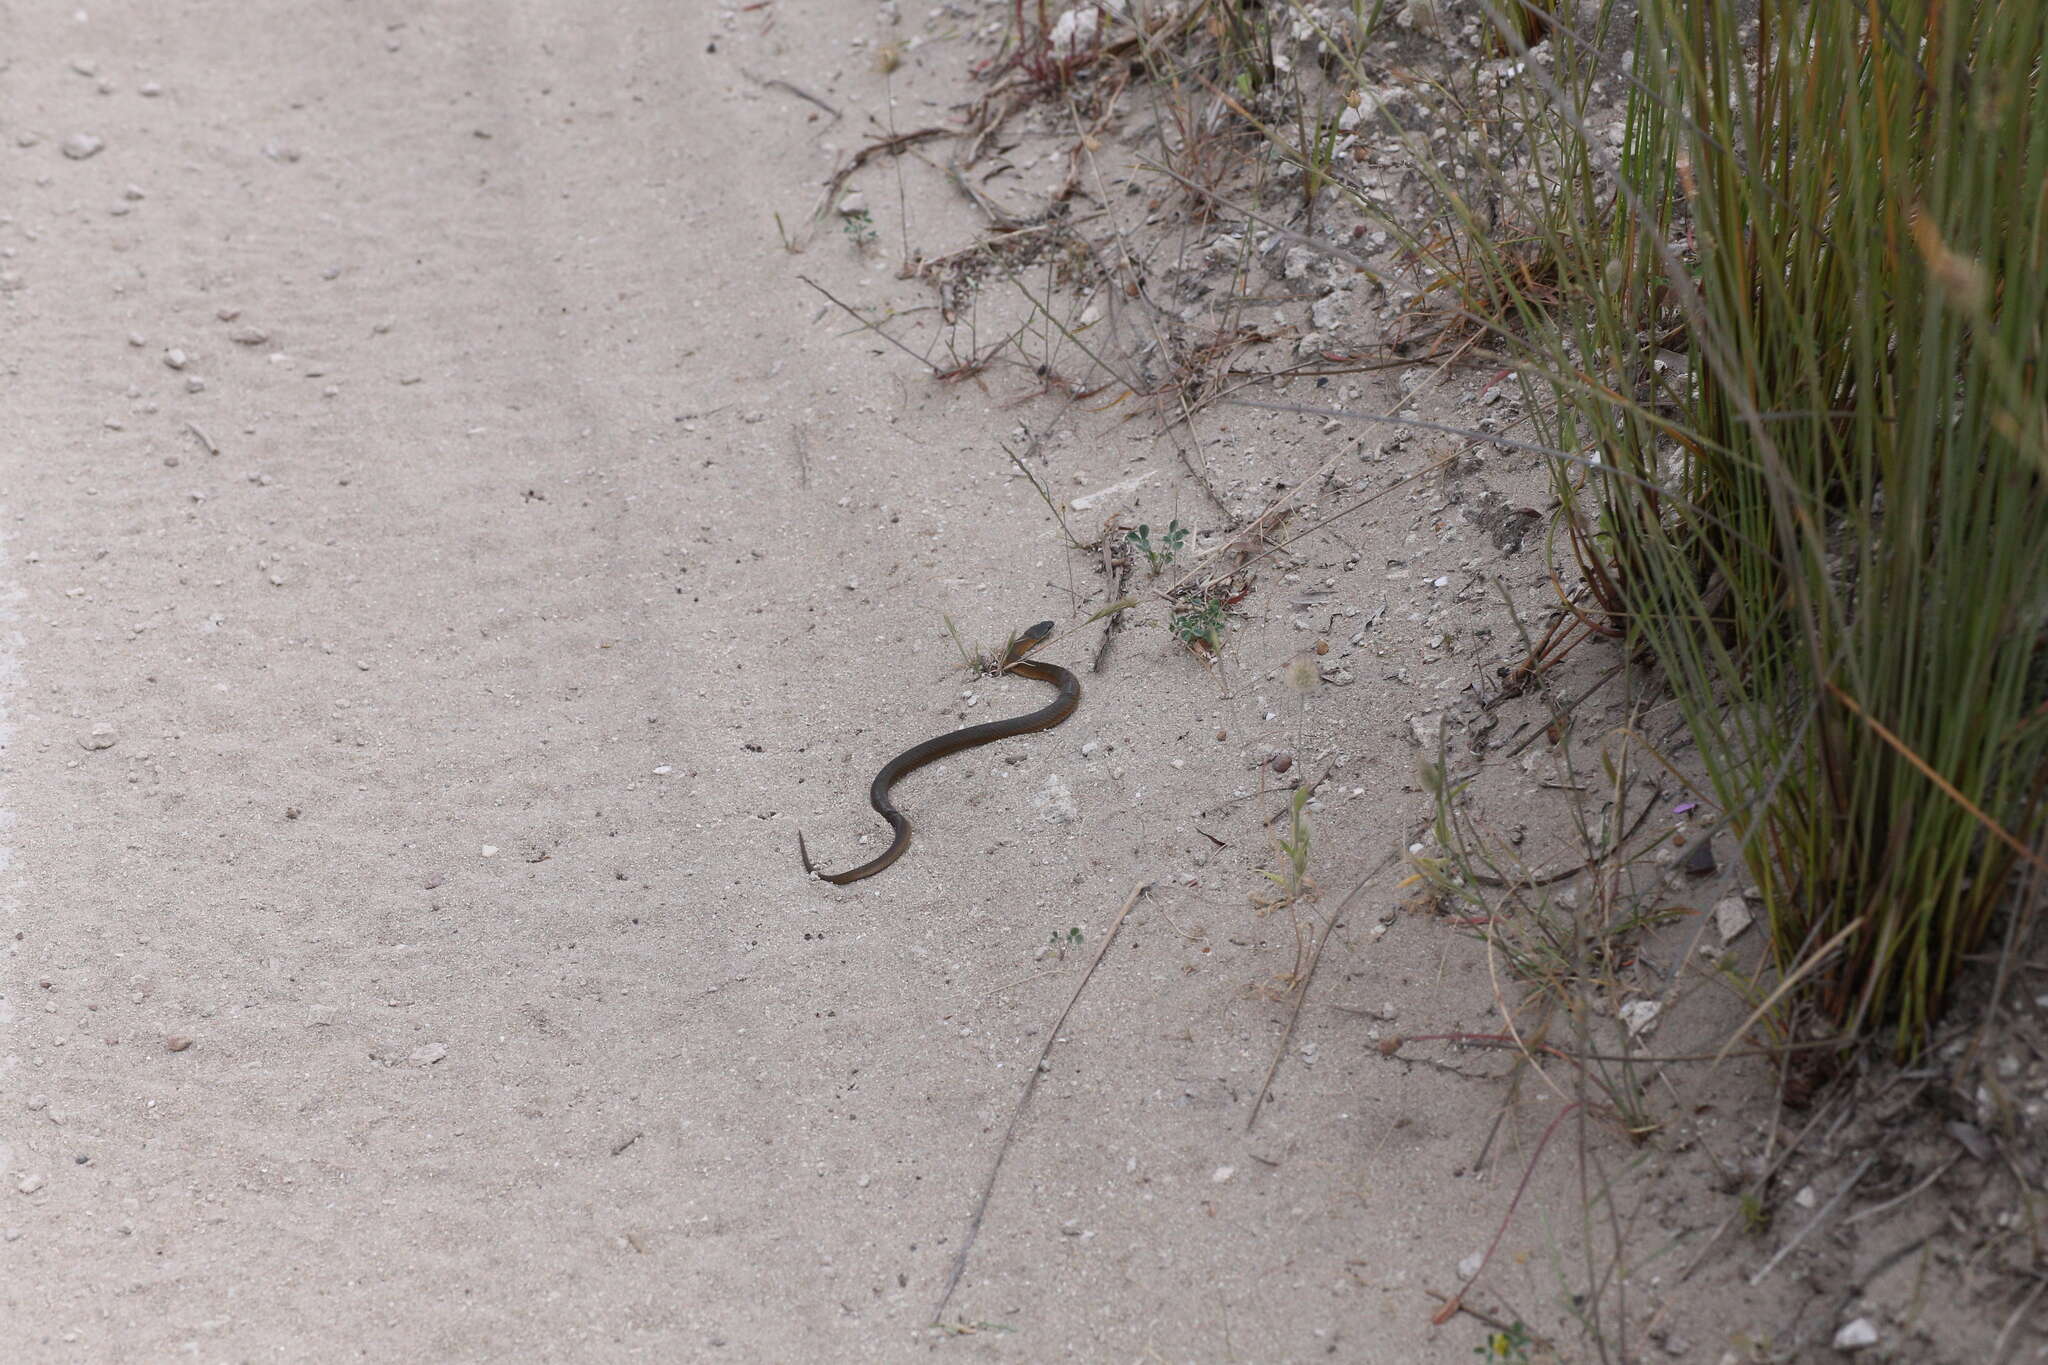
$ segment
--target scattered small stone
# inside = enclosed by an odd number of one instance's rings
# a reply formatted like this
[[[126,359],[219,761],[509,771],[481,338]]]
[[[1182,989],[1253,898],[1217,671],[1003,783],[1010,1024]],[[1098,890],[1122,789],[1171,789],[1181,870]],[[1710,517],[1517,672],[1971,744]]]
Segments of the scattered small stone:
[[[30,130],[23,130],[17,133],[16,142],[18,147],[27,148],[37,145],[41,136]]]
[[[867,212],[867,206],[863,195],[858,189],[844,196],[840,202],[838,212],[843,216],[850,217]]]
[[[301,157],[301,152],[296,148],[279,140],[273,139],[264,144],[262,151],[267,158],[280,163],[296,163]]]
[[[207,385],[204,379],[198,376],[188,376],[185,381],[185,388],[188,393],[195,394],[205,391]]]
[[[1094,50],[1098,42],[1102,15],[1098,7],[1077,5],[1061,15],[1052,28],[1046,40],[1051,49],[1064,61]]]
[[[1727,897],[1716,903],[1714,910],[1716,924],[1724,944],[1731,942],[1751,926],[1754,916],[1741,897]]]
[[[1458,1264],[1457,1273],[1459,1279],[1468,1281],[1475,1277],[1483,1267],[1485,1259],[1483,1253],[1475,1252],[1462,1259]]]
[[[1982,1129],[1973,1124],[1961,1121],[1951,1121],[1946,1126],[1946,1130],[1977,1162],[1989,1162],[1996,1156],[1996,1149]]]
[[[1637,1000],[1624,1005],[1616,1012],[1626,1027],[1631,1038],[1638,1038],[1651,1027],[1661,1012],[1661,1002],[1646,1000]]]
[[[1396,15],[1396,22],[1404,27],[1426,35],[1435,36],[1444,32],[1444,22],[1439,0],[1410,0]]]
[[[163,93],[163,88],[160,83],[153,80],[143,83],[138,89],[138,93],[145,98],[157,98]]]
[[[1072,823],[1080,818],[1078,806],[1068,785],[1057,774],[1049,775],[1043,787],[1031,797],[1031,805],[1047,823],[1061,824]]]
[[[1415,744],[1426,751],[1434,752],[1440,747],[1444,721],[1443,713],[1431,712],[1409,716],[1408,721],[1411,738]]]
[[[90,134],[76,133],[65,139],[61,146],[62,153],[67,159],[80,160],[88,159],[102,150],[105,144],[101,138]]]
[[[25,286],[25,277],[17,270],[0,271],[0,292],[17,292]]]
[[[82,76],[92,77],[97,75],[97,63],[91,59],[82,57],[77,57],[70,60],[69,65],[72,71]]]
[[[147,344],[147,336],[139,331],[131,331],[128,335],[128,343],[131,347],[140,348]]]
[[[1700,838],[1689,847],[1680,861],[1680,869],[1690,876],[1699,877],[1711,875],[1718,869],[1711,838]]]
[[[498,846],[488,845],[483,845],[480,850],[481,856],[487,858],[494,857],[499,851]]]
[[[25,1195],[34,1193],[44,1187],[46,1183],[45,1177],[39,1174],[29,1174],[21,1177],[17,1184],[18,1191]]]
[[[147,196],[146,191],[132,183],[125,187],[123,194],[125,199],[138,202],[144,200]]]
[[[408,1064],[416,1066],[430,1066],[444,1059],[448,1054],[448,1049],[445,1044],[435,1043],[421,1046],[412,1050],[408,1056]]]
[[[175,1053],[182,1052],[191,1048],[195,1040],[188,1036],[178,1035],[171,1035],[165,1042],[166,1050]]]
[[[1333,290],[1311,304],[1311,325],[1318,331],[1328,332],[1338,330],[1342,325],[1350,309],[1351,297],[1346,290]]]
[[[88,733],[78,738],[79,745],[90,751],[104,750],[113,747],[117,741],[118,737],[115,727],[106,723],[94,724]]]
[[[1833,1339],[1834,1349],[1842,1351],[1855,1351],[1877,1344],[1879,1337],[1875,1326],[1866,1318],[1859,1317],[1845,1324],[1838,1330]]]
[[[1230,1165],[1221,1165],[1215,1169],[1211,1177],[1212,1183],[1220,1184],[1229,1181],[1235,1173],[1235,1167]]]
[[[180,348],[171,348],[166,351],[163,357],[163,363],[168,367],[174,370],[183,370],[189,362],[189,356]]]
[[[251,347],[263,345],[270,340],[270,334],[264,329],[251,325],[245,325],[234,329],[229,334],[229,339],[238,344]]]

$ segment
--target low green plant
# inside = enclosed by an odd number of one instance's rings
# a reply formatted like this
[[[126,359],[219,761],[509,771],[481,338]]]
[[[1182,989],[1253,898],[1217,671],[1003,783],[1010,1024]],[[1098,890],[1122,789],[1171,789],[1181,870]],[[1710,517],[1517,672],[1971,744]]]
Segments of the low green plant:
[[[1262,873],[1280,889],[1281,899],[1274,904],[1291,903],[1299,898],[1307,882],[1307,873],[1311,844],[1311,826],[1304,812],[1310,793],[1305,786],[1294,791],[1289,803],[1289,832],[1274,841],[1287,860],[1283,870],[1262,869]]]
[[[1528,1365],[1530,1354],[1534,1344],[1530,1332],[1523,1323],[1516,1321],[1506,1328],[1490,1331],[1482,1343],[1472,1353],[1484,1362],[1499,1362],[1503,1365]]]
[[[1126,540],[1146,557],[1151,573],[1156,576],[1174,562],[1187,543],[1190,533],[1176,518],[1172,519],[1155,546],[1151,536],[1151,526],[1143,524],[1126,533]]]
[[[1192,601],[1176,603],[1169,617],[1169,629],[1182,644],[1192,650],[1199,645],[1212,656],[1220,651],[1225,621],[1226,606],[1221,596],[1207,595]]]
[[[2048,177],[2048,6],[1900,0],[1878,7],[1760,0],[1755,9],[1678,0],[1598,6],[1584,32],[1553,22],[1547,62],[1530,62],[1491,126],[1522,131],[1512,147],[1481,144],[1476,178],[1417,164],[1438,195],[1456,254],[1408,239],[1436,268],[1480,282],[1453,292],[1526,384],[1554,464],[1563,540],[1591,598],[1585,618],[1662,669],[1766,909],[1779,968],[1827,1030],[1888,1036],[1901,1052],[1918,1047],[2003,905],[2026,921],[2040,906],[2048,795],[2048,362],[2048,220],[2039,198]],[[1632,21],[1634,61],[1616,165],[1590,127],[1607,25]],[[1527,60],[1519,5],[1490,5],[1504,48]]]
[[[877,240],[877,233],[870,212],[865,209],[842,211],[842,231],[859,248],[864,250]]]

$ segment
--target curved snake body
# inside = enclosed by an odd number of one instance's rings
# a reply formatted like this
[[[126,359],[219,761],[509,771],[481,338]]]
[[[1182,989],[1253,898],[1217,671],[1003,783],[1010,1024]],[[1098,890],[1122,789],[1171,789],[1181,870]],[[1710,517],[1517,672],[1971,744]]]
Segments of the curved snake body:
[[[817,870],[810,861],[801,830],[798,835],[800,856],[805,871],[827,882],[841,885],[873,876],[892,865],[909,848],[911,824],[889,798],[893,784],[912,771],[951,754],[1013,736],[1049,729],[1065,721],[1079,705],[1081,689],[1077,678],[1067,669],[1025,657],[1051,635],[1053,622],[1040,622],[1018,636],[1007,652],[999,671],[1053,684],[1059,689],[1055,699],[1043,708],[1019,717],[961,728],[913,746],[884,765],[872,781],[868,801],[890,826],[894,836],[890,846],[875,859],[844,872],[828,873]]]

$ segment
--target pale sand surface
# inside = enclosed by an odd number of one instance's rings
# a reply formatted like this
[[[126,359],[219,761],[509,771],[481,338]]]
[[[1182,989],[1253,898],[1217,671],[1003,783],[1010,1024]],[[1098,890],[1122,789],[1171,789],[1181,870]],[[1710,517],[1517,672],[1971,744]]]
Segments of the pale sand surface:
[[[1463,1259],[1488,1245],[1554,1101],[1537,1091],[1473,1176],[1499,1089],[1378,1055],[1368,1030],[1488,1028],[1492,987],[1475,946],[1430,920],[1396,915],[1399,852],[1427,815],[1405,717],[1425,707],[1371,670],[1304,705],[1275,673],[1307,640],[1276,595],[1209,671],[1154,629],[1126,634],[1064,728],[955,759],[903,787],[920,840],[887,875],[840,891],[802,878],[793,841],[801,823],[827,868],[872,855],[866,780],[890,753],[954,723],[1038,706],[1042,686],[964,678],[942,619],[982,646],[1045,616],[1072,626],[1099,588],[995,442],[1059,406],[1002,407],[1023,382],[944,386],[825,306],[798,271],[845,298],[919,308],[930,295],[828,230],[800,257],[777,243],[886,105],[863,6],[786,0],[728,26],[708,4],[164,3],[4,7],[5,529],[13,612],[5,805],[11,810],[0,1269],[8,1360],[1337,1360],[1468,1361],[1481,1327],[1428,1322]],[[1348,791],[1318,823],[1322,913],[1365,878],[1255,1129],[1245,1123],[1284,1029],[1297,925],[1250,909],[1266,858],[1256,764],[1270,746],[1346,755]],[[1219,521],[1147,425],[1073,412],[1043,462],[1063,496],[1163,466],[1150,512]],[[1555,1329],[1559,1250],[1579,1218],[1567,1161],[1543,1163],[1488,1275],[1501,1296]],[[981,1328],[951,1337],[927,1329],[1031,1063],[1134,885],[1151,883],[1074,1009],[1018,1133],[947,1318]],[[933,48],[897,75],[898,127],[946,120],[969,50]],[[1415,511],[1394,500],[1384,522],[1347,528],[1379,598],[1425,581],[1383,582]],[[924,169],[905,191],[934,248],[964,245],[974,220]],[[801,100],[749,84],[740,69],[800,82],[848,113],[836,127]],[[1030,800],[1057,776],[1079,818],[1051,824]],[[890,179],[866,180],[886,233],[901,229]],[[1093,629],[1050,651],[1085,669]],[[81,131],[106,145],[75,161],[59,145]]]

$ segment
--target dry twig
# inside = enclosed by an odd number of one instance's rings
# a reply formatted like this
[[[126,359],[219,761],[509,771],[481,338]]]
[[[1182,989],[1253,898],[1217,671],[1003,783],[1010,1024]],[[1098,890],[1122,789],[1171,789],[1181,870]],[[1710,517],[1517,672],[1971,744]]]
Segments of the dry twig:
[[[944,1288],[933,1314],[933,1324],[938,1325],[964,1272],[969,1256],[976,1241],[1003,1164],[1050,1056],[1068,1017],[1118,934],[1129,912],[1151,884],[1141,882],[1128,896],[1065,1007],[1049,1032],[1045,1044],[1036,1060],[1002,1139]]]

